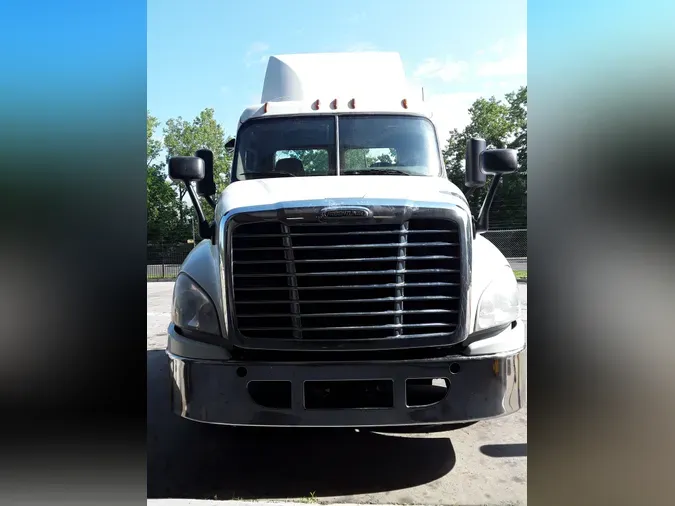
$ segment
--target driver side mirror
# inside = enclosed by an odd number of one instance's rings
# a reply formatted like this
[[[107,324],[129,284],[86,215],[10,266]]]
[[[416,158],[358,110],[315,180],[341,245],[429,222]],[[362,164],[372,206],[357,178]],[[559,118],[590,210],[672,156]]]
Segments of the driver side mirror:
[[[186,183],[186,185],[194,181],[199,181],[203,179],[205,175],[205,164],[202,158],[191,156],[176,156],[170,158],[169,161],[168,173],[170,178],[174,181],[182,181]]]
[[[198,182],[204,179],[205,175],[205,163],[204,159],[194,156],[174,156],[169,159],[168,169],[169,177],[175,182],[182,181],[191,200],[197,214],[199,221],[199,233],[202,238],[214,240],[214,226],[207,221],[198,200],[192,185],[194,181]]]

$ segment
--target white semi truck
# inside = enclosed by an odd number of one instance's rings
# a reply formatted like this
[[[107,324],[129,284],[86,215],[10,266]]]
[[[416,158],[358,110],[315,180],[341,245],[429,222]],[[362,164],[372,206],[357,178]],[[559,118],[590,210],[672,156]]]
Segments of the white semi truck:
[[[229,186],[216,197],[212,153],[204,148],[191,157],[173,157],[168,164],[171,179],[184,182],[198,214],[202,240],[184,261],[175,283],[167,350],[173,380],[172,401],[175,413],[194,421],[239,426],[355,427],[432,426],[468,422],[511,414],[524,406],[526,386],[522,355],[526,346],[516,279],[505,257],[482,234],[487,230],[489,209],[501,176],[518,169],[514,150],[487,149],[482,139],[469,140],[466,156],[466,184],[469,189],[486,185],[486,175],[494,175],[481,210],[473,214],[463,193],[446,178],[439,137],[422,101],[410,95],[398,53],[334,53],[273,56],[269,60],[260,103],[245,109],[238,124]],[[214,222],[206,221],[197,194],[214,208]]]

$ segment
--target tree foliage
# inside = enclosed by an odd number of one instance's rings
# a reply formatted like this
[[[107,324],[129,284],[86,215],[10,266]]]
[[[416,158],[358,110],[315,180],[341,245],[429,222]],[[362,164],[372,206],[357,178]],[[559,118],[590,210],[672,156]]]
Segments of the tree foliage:
[[[180,117],[169,119],[164,128],[164,144],[168,157],[177,156],[193,156],[198,149],[208,149],[212,151],[214,156],[214,181],[216,185],[218,195],[225,189],[228,183],[232,162],[232,154],[224,147],[227,142],[223,127],[216,121],[214,109],[206,108],[190,122]],[[201,204],[207,220],[213,219],[213,209],[201,198]],[[174,183],[181,202],[186,194],[186,189],[183,183]]]
[[[147,113],[147,166],[150,167],[158,158],[162,149],[162,142],[153,138],[154,133],[159,125],[159,120],[151,115],[149,111]]]
[[[465,176],[464,169],[465,151],[468,140],[473,137],[485,138],[488,148],[509,148],[518,150],[519,169],[516,173],[503,178],[492,208],[491,221],[494,225],[502,227],[526,227],[527,159],[527,87],[522,87],[506,95],[504,100],[498,100],[494,97],[477,99],[469,109],[470,123],[462,130],[455,129],[451,131],[446,148],[443,153],[448,178],[461,188],[464,187]],[[472,209],[477,209],[487,193],[488,184],[470,195],[469,199]]]
[[[156,244],[184,243],[193,237],[193,219],[196,226],[196,217],[194,211],[184,200],[186,190],[183,183],[173,183],[166,176],[166,160],[173,156],[193,156],[196,150],[208,147],[214,154],[214,179],[219,193],[223,191],[227,185],[231,163],[231,154],[225,151],[226,140],[223,128],[214,118],[214,109],[205,109],[191,122],[185,121],[181,117],[169,119],[165,124],[161,141],[154,137],[160,125],[159,120],[147,112],[147,228],[148,242]],[[213,219],[213,210],[202,200],[202,207],[208,219]],[[166,157],[162,158],[162,151]]]
[[[183,235],[186,227],[185,223],[181,223],[180,216],[181,204],[178,200],[175,192],[166,177],[165,164],[160,157],[162,149],[162,142],[153,137],[159,125],[158,119],[152,116],[148,110],[147,117],[147,156],[146,179],[147,235],[149,242],[162,242],[170,238]]]

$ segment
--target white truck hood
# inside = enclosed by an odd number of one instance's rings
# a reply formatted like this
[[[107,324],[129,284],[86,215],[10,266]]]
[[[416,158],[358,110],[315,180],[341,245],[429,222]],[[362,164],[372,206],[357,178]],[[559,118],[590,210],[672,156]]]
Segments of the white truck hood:
[[[216,211],[216,220],[233,209],[305,201],[325,200],[327,205],[339,205],[341,201],[348,199],[388,199],[421,202],[446,203],[450,205],[458,205],[468,210],[465,199],[459,189],[447,179],[436,177],[375,175],[365,176],[325,176],[274,178],[235,182],[227,187],[219,199]]]

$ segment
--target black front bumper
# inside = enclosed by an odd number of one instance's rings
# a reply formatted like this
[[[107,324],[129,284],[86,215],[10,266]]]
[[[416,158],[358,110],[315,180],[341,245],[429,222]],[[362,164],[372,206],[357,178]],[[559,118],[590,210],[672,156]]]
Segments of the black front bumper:
[[[526,387],[523,349],[512,353],[469,357],[460,355],[440,358],[399,361],[342,362],[337,363],[309,362],[253,362],[189,359],[167,352],[173,381],[172,402],[174,412],[184,418],[207,423],[248,426],[291,427],[373,427],[427,425],[466,422],[508,415],[519,410],[525,403]],[[305,382],[317,381],[351,381],[355,380],[384,380],[391,388],[391,407],[369,407],[338,409],[307,409]],[[446,396],[435,404],[415,407],[408,406],[405,381],[416,378],[445,378],[449,385]],[[249,392],[248,386],[251,381],[281,381],[288,390],[288,407],[266,407],[256,402]]]

